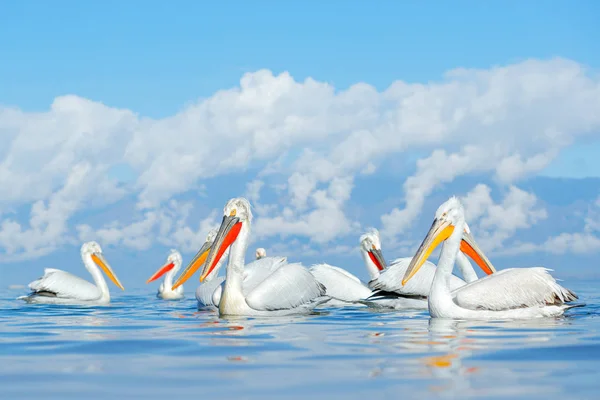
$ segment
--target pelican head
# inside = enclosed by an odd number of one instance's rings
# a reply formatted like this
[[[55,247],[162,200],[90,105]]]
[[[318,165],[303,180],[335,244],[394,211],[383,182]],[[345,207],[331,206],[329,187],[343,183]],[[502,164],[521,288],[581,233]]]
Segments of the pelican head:
[[[244,198],[240,197],[229,200],[224,208],[223,220],[206,260],[200,279],[201,281],[217,273],[220,262],[224,254],[235,241],[243,228],[249,229],[249,225],[253,218],[249,201]]]
[[[470,232],[470,228],[466,224],[464,218],[464,209],[457,197],[453,196],[440,206],[436,211],[434,220],[430,229],[417,251],[410,264],[403,278],[402,285],[405,285],[420,268],[437,246],[451,237],[456,226],[462,227],[463,231],[462,237],[460,243],[460,250],[472,258],[483,271],[488,275],[496,272],[495,268],[476,243]]]
[[[266,257],[266,250],[263,248],[257,248],[256,251],[255,255],[257,260],[262,258]]]
[[[102,250],[100,246],[96,241],[90,241],[83,244],[81,248],[81,255],[85,266],[91,265],[89,264],[88,260],[92,260],[93,263],[101,268],[102,270],[116,286],[123,290],[125,290],[123,286],[116,275],[103,255]]]
[[[146,283],[149,283],[158,279],[165,274],[169,272],[172,274],[174,274],[178,271],[181,266],[182,262],[182,257],[180,253],[175,249],[171,249],[167,259],[166,263],[161,266],[147,281]]]
[[[224,208],[224,218],[228,216],[234,216],[239,219],[239,222],[251,222],[253,218],[250,202],[246,199],[242,197],[232,198],[234,199],[229,200]]]
[[[372,276],[376,276],[380,271],[384,270],[387,266],[381,250],[381,244],[378,230],[371,228],[360,237],[360,241],[361,251],[365,254],[367,254],[372,264],[376,267],[377,271],[369,271]],[[370,264],[366,264],[371,268]]]

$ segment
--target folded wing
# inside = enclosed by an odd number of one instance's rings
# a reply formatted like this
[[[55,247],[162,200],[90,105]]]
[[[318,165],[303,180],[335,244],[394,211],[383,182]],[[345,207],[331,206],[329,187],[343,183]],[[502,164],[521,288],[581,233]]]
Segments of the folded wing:
[[[326,287],[326,292],[328,296],[346,302],[354,302],[369,297],[372,293],[371,289],[362,284],[358,278],[346,271],[340,268],[326,264],[313,265],[309,270],[312,275],[322,284]]]
[[[548,269],[540,267],[532,268],[514,268],[502,270],[461,287],[452,292],[455,303],[461,307],[474,310],[505,310],[538,306],[559,305],[575,300],[577,296],[569,290],[560,286],[552,276],[548,273]]]
[[[44,270],[44,275],[40,278],[30,283],[29,286],[34,295],[41,295],[89,301],[95,300],[101,297],[99,289],[93,284],[68,272],[56,269],[48,268]]]
[[[246,303],[253,309],[269,311],[278,310],[286,310],[293,309],[312,302],[325,295],[326,291],[325,287],[315,279],[313,275],[305,268],[300,264],[285,264],[277,269],[246,295]]]

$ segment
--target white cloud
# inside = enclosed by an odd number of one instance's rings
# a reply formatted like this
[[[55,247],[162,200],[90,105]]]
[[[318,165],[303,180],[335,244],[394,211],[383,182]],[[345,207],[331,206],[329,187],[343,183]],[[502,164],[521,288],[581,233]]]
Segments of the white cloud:
[[[123,192],[97,174],[100,171],[93,171],[89,163],[83,162],[74,166],[67,176],[64,186],[54,193],[50,195],[48,201],[40,200],[36,201],[31,207],[29,227],[24,229],[21,224],[9,218],[3,220],[0,226],[0,245],[3,250],[0,259],[8,261],[40,256],[51,252],[61,245],[73,240],[69,232],[68,219],[86,202],[94,202],[93,198],[99,195],[104,196],[108,199],[120,197]],[[98,185],[90,184],[94,181],[98,181]]]
[[[246,185],[246,193],[247,191],[246,197],[253,203],[258,203],[260,199],[260,192],[264,185],[264,181],[257,179],[250,182]]]
[[[537,252],[543,252],[551,254],[592,254],[600,251],[600,238],[596,234],[600,229],[599,216],[600,218],[600,196],[588,209],[587,215],[584,218],[585,225],[582,232],[564,232],[547,238],[540,243],[519,243],[507,249],[502,250],[500,254],[512,255]]]
[[[547,218],[547,212],[543,207],[539,206],[537,197],[533,194],[522,190],[514,186],[510,186],[501,203],[495,203],[491,196],[491,190],[487,185],[479,184],[461,200],[465,208],[466,217],[470,227],[481,246],[489,252],[502,247],[505,241],[513,236],[517,230],[530,228],[538,222]]]
[[[352,178],[335,178],[331,181],[326,190],[320,189],[311,194],[310,199],[311,211],[303,213],[289,207],[284,207],[277,216],[260,215],[256,218],[254,232],[258,239],[276,235],[284,237],[295,235],[306,236],[316,243],[321,244],[327,243],[337,237],[343,236],[353,232],[359,232],[360,224],[350,221],[343,212],[343,206],[350,196],[353,185]]]
[[[245,74],[237,88],[220,91],[165,119],[142,118],[131,111],[114,108],[75,96],[57,97],[47,112],[29,113],[13,108],[0,108],[0,184],[4,189],[0,194],[0,244],[6,256],[35,256],[68,242],[77,236],[70,219],[86,208],[103,206],[118,201],[128,194],[137,195],[137,219],[93,227],[81,224],[79,235],[98,235],[110,243],[146,247],[160,241],[155,232],[170,224],[183,247],[200,240],[202,227],[192,228],[177,224],[184,219],[169,214],[170,201],[180,194],[203,188],[203,179],[257,169],[262,171],[245,191],[257,203],[264,188],[286,187],[275,204],[260,203],[256,231],[263,237],[281,234],[307,236],[314,242],[324,244],[351,233],[360,225],[345,214],[357,174],[375,174],[384,163],[416,152],[428,155],[417,162],[416,172],[403,183],[405,204],[382,217],[383,231],[394,236],[409,228],[421,211],[424,200],[440,186],[466,174],[491,174],[514,195],[513,201],[524,203],[528,200],[510,187],[518,180],[536,173],[555,157],[558,151],[584,135],[598,133],[600,125],[600,84],[597,76],[588,75],[582,66],[566,59],[536,60],[485,70],[461,69],[449,72],[443,81],[416,85],[398,81],[382,92],[362,82],[338,92],[329,84],[309,79],[297,83],[288,73],[275,75],[266,70]],[[136,173],[137,181],[120,187],[106,176],[113,165],[129,165]],[[30,228],[24,228],[8,211],[25,206],[31,207]],[[487,203],[489,226],[501,227],[506,236],[522,226],[506,227],[494,216],[492,204]],[[89,178],[66,184],[73,170],[87,164]],[[504,202],[497,207],[513,207],[520,212],[531,212]],[[44,214],[45,228],[36,225],[38,216]],[[68,186],[69,195],[59,194]]]
[[[145,211],[141,217],[128,224],[119,223],[115,221],[97,229],[85,224],[77,225],[78,237],[80,241],[95,240],[106,246],[123,246],[137,250],[145,250],[149,248],[156,242],[168,246],[177,248],[183,252],[192,252],[198,250],[205,240],[209,230],[218,226],[217,213],[214,209],[209,215],[198,223],[197,228],[189,227],[189,217],[192,207],[192,203],[180,203],[172,199],[166,206],[159,210]]]

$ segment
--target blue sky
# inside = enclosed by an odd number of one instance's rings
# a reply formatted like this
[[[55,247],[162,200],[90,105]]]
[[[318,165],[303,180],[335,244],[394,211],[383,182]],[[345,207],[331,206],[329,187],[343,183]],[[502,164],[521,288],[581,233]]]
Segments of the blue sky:
[[[56,96],[73,93],[118,107],[127,107],[149,117],[170,116],[188,102],[238,84],[242,73],[267,67],[275,72],[289,71],[298,81],[308,77],[332,83],[340,89],[357,82],[367,82],[381,89],[398,79],[410,82],[425,82],[438,79],[447,71],[458,67],[485,68],[532,58],[566,57],[597,68],[600,58],[597,48],[598,28],[596,20],[600,7],[595,1],[492,1],[488,2],[466,1],[428,3],[415,1],[367,3],[363,1],[248,2],[230,1],[214,3],[182,1],[168,5],[164,2],[135,0],[126,2],[26,1],[3,3],[0,19],[1,51],[4,61],[0,67],[1,102],[31,110],[45,110]]]
[[[211,212],[218,212],[229,197],[246,194],[248,182],[262,181],[260,204],[273,205],[273,217],[286,207],[303,185],[289,181],[296,172],[314,184],[306,187],[311,197],[326,189],[336,208],[327,212],[347,222],[347,231],[330,232],[330,240],[317,239],[319,234],[294,227],[259,239],[275,252],[288,251],[305,263],[325,261],[342,266],[366,278],[358,257],[343,250],[355,246],[360,232],[348,233],[371,225],[385,230],[381,217],[406,206],[405,183],[419,172],[417,160],[429,158],[436,150],[459,154],[469,143],[458,130],[444,140],[398,147],[397,154],[377,153],[375,173],[362,174],[367,162],[324,177],[300,165],[306,145],[322,159],[335,159],[335,144],[352,136],[354,126],[369,130],[369,122],[361,121],[334,134],[305,141],[297,135],[280,144],[283,160],[270,153],[229,168],[220,163],[193,165],[190,170],[177,166],[182,144],[162,152],[152,147],[152,138],[175,135],[187,125],[168,125],[184,113],[192,121],[204,119],[200,105],[218,92],[238,88],[244,74],[266,69],[276,78],[286,71],[298,85],[310,78],[341,93],[362,81],[382,93],[396,81],[428,88],[452,79],[447,72],[456,69],[487,71],[515,66],[513,74],[538,68],[540,77],[580,69],[587,80],[574,85],[598,85],[599,3],[592,1],[416,2],[307,1],[303,2],[177,2],[170,6],[158,1],[99,2],[53,1],[4,2],[0,7],[0,132],[8,137],[0,153],[12,178],[25,167],[15,165],[14,157],[38,159],[37,154],[15,144],[17,139],[35,141],[34,131],[57,136],[53,149],[59,149],[63,157],[40,162],[29,172],[36,189],[0,198],[0,220],[18,222],[23,229],[36,227],[31,217],[36,201],[60,204],[53,209],[61,218],[46,217],[35,246],[27,246],[27,232],[19,245],[6,227],[0,237],[0,253],[12,245],[24,260],[8,259],[0,266],[0,274],[11,283],[27,283],[49,265],[81,273],[78,225],[87,225],[95,236],[109,240],[108,225],[115,245],[108,245],[114,264],[126,286],[139,286],[176,243],[154,242],[142,251],[126,245],[123,234],[131,224],[161,215],[187,227],[199,238]],[[514,216],[522,212],[524,220],[504,229],[502,245],[494,249],[501,264],[547,263],[565,276],[580,275],[563,264],[592,263],[597,257],[594,225],[585,221],[596,216],[597,183],[600,176],[600,131],[593,115],[581,106],[597,100],[592,89],[572,98],[556,95],[563,86],[541,93],[520,118],[500,117],[477,133],[503,143],[509,149],[496,160],[513,166],[512,154],[544,157],[540,166],[523,167],[523,175],[513,179],[481,166],[438,182],[411,220],[411,236],[389,228],[388,259],[400,256],[418,240],[437,205],[451,194],[466,196],[480,183],[491,189],[491,203],[483,189],[472,194],[485,208],[475,225],[488,234],[498,227],[498,204]],[[72,190],[84,194],[75,207],[58,194],[76,163],[91,162],[88,179],[107,179],[114,200],[98,187]],[[500,251],[524,243],[541,243],[562,234],[586,233],[586,251],[554,253],[539,250],[504,256]],[[315,113],[309,93],[293,93],[271,113]],[[389,96],[365,105],[368,93],[340,103],[354,114],[371,107],[388,107]],[[559,129],[566,144],[556,145],[521,142],[518,138]],[[255,145],[269,126],[278,126],[278,119],[241,132],[238,139],[231,139],[230,152],[241,148],[241,138],[252,134]],[[253,75],[261,88],[273,85],[257,94],[257,104],[290,82]],[[89,148],[74,146],[82,132],[116,135]],[[315,197],[307,206],[294,205],[295,218],[301,219],[320,207]],[[565,117],[547,122],[547,116],[572,106],[582,117]],[[141,199],[162,196],[147,219]],[[505,139],[504,130],[510,130],[524,120],[524,134]],[[507,90],[502,104],[517,103],[524,97]],[[79,114],[66,122],[52,114],[67,109]],[[576,196],[562,201],[556,194],[568,186]],[[278,162],[279,173],[265,173],[270,164]],[[172,188],[173,176],[191,176]],[[214,108],[214,114],[233,112],[233,107]],[[83,100],[105,104],[110,110],[98,109]],[[535,197],[535,201],[512,190],[512,186]],[[133,116],[112,114],[116,110],[130,110]],[[194,136],[193,129],[179,140],[184,142]],[[36,113],[48,113],[48,119],[36,120]],[[469,71],[464,81],[479,82]],[[51,248],[40,256],[30,255],[45,247]],[[513,92],[532,81],[524,78]],[[157,177],[166,175],[163,191]],[[593,268],[584,268],[582,274],[596,274]],[[276,140],[272,138],[261,145],[265,149]],[[350,180],[351,184],[337,182],[334,177]],[[460,109],[444,100],[448,110]],[[18,110],[19,117],[1,110]],[[558,57],[578,66],[556,62]],[[178,205],[190,202],[189,212]],[[43,230],[52,220],[56,228]],[[191,159],[206,157],[195,152]],[[55,167],[60,160],[68,168]],[[528,59],[542,63],[531,66]],[[511,202],[520,202],[518,211]]]

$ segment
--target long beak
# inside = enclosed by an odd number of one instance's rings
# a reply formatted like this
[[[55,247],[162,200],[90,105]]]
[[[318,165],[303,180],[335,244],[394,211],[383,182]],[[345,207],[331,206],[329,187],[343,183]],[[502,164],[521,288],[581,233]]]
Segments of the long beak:
[[[464,232],[463,235],[463,240],[461,241],[461,245],[460,250],[474,260],[477,265],[489,276],[497,271],[490,261],[479,247],[470,233]]]
[[[123,286],[104,257],[102,253],[93,253],[91,256],[92,260],[100,267],[113,283],[118,287],[123,290],[125,290]]]
[[[176,289],[189,279],[199,268],[204,263],[209,252],[212,244],[212,242],[207,241],[203,245],[176,281],[172,287],[172,291]]]
[[[165,264],[160,268],[148,279],[146,283],[149,283],[159,278],[169,271],[171,271],[174,267],[174,263],[169,262]]]
[[[429,256],[438,245],[449,237],[454,232],[454,226],[447,221],[441,221],[436,218],[433,222],[431,227],[426,236],[411,261],[402,281],[403,286],[414,276],[428,258]]]
[[[222,223],[216,236],[205,264],[199,281],[202,281],[213,272],[215,267],[227,249],[237,238],[242,227],[242,222],[240,222],[239,218],[235,216],[224,216]]]
[[[380,271],[384,270],[387,266],[380,249],[371,249],[368,253],[369,257],[371,260],[375,265],[379,271]]]

